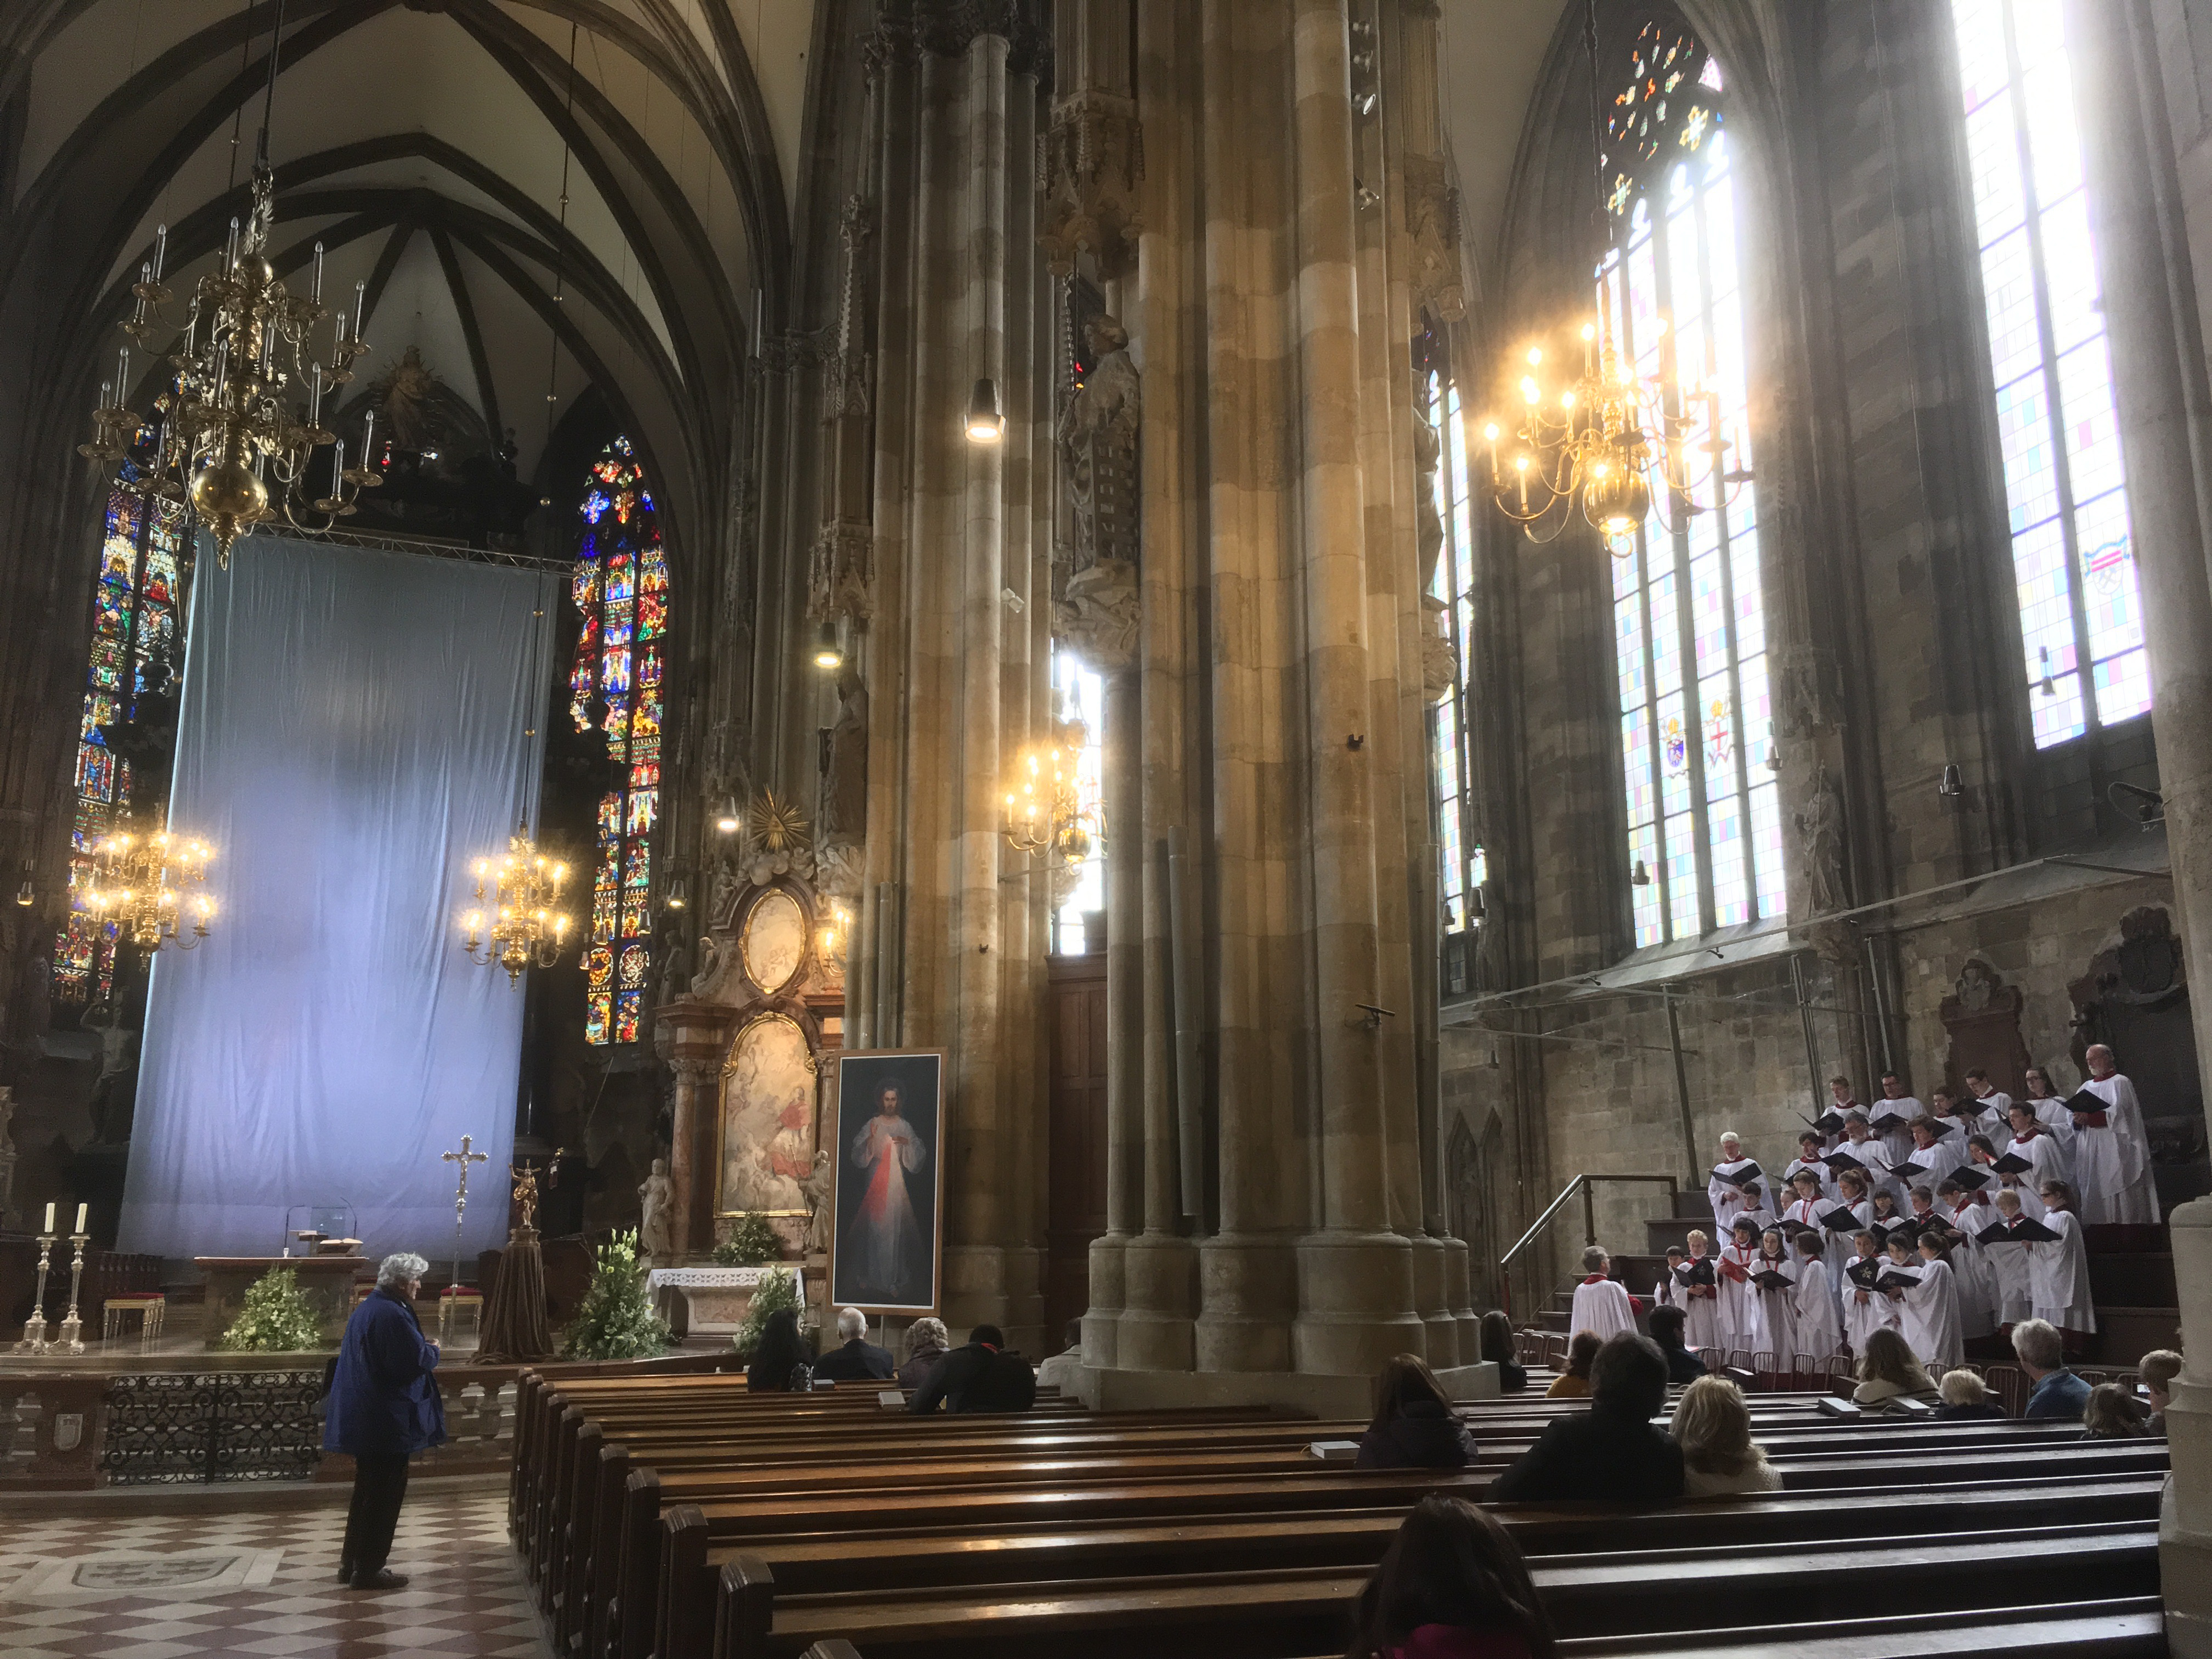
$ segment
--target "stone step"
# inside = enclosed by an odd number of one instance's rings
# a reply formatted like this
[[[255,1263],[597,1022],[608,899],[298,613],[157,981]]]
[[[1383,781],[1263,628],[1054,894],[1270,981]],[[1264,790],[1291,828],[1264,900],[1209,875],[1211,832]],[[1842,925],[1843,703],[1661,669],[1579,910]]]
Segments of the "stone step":
[[[2172,1255],[2164,1253],[2102,1252],[2093,1249],[2087,1257],[2093,1298],[2099,1306],[2178,1307],[2179,1299]]]

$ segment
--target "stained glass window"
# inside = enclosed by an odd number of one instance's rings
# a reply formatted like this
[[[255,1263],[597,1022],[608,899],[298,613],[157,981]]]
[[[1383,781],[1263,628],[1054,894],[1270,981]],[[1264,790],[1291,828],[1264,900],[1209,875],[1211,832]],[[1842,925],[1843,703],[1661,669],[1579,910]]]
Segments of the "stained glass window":
[[[2057,0],[1954,0],[1952,12],[1963,81],[1966,149],[1977,227],[2014,564],[2035,743],[2042,749],[2149,711],[2152,701],[2101,299],[2061,3]]]
[[[125,461],[106,508],[100,574],[95,591],[92,641],[76,769],[70,884],[71,913],[56,940],[52,980],[55,996],[70,1002],[106,1001],[113,991],[115,927],[92,916],[82,896],[94,872],[94,848],[131,798],[130,764],[111,750],[103,727],[131,719],[139,694],[149,683],[149,665],[160,659],[154,678],[175,671],[178,662],[180,561],[186,532],[182,507],[158,498],[149,503],[132,488],[141,475],[135,462]]]
[[[1754,487],[1699,493],[1703,511],[1669,505],[1655,474],[1653,510],[1636,536],[1632,554],[1612,560],[1627,838],[1635,941],[1639,947],[1783,914],[1785,906],[1778,784],[1775,779]],[[1663,382],[1675,407],[1686,386],[1716,393],[1727,470],[1750,471],[1738,210],[1723,68],[1686,30],[1653,22],[1635,40],[1629,81],[1612,103],[1604,156],[1613,246],[1597,270],[1599,301],[1622,352],[1641,374]]]
[[[1083,722],[1085,741],[1078,763],[1079,798],[1095,812],[1103,801],[1103,678],[1073,653],[1055,647],[1051,659],[1051,679],[1064,714]],[[1084,931],[1084,915],[1104,911],[1104,830],[1093,835],[1087,856],[1074,867],[1072,882],[1064,878],[1066,896],[1054,909],[1055,951],[1093,948]],[[1094,823],[1103,821],[1101,814],[1093,817]]]
[[[653,498],[630,441],[617,435],[592,465],[581,507],[579,550],[571,592],[582,619],[569,678],[570,714],[578,731],[601,730],[621,781],[599,801],[586,973],[586,1037],[592,1044],[635,1042],[641,1035],[652,954],[653,833],[659,814],[662,692],[669,580]]]
[[[1473,843],[1467,773],[1466,684],[1473,634],[1474,545],[1464,420],[1457,386],[1432,371],[1426,380],[1429,416],[1437,431],[1443,459],[1435,476],[1436,504],[1446,533],[1430,592],[1444,607],[1442,621],[1460,670],[1450,692],[1430,710],[1432,777],[1436,792],[1441,924],[1445,933],[1462,932],[1471,925],[1472,892],[1481,878],[1471,867],[1480,851]]]

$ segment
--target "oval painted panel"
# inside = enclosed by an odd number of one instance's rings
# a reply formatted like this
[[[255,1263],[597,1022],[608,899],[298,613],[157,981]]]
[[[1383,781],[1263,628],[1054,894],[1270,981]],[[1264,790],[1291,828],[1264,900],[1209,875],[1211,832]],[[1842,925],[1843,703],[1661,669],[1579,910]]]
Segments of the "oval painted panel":
[[[795,1022],[778,1015],[756,1020],[740,1033],[723,1073],[720,1164],[717,1212],[725,1214],[751,1212],[804,1213],[806,1200],[798,1184],[812,1171],[816,1070],[807,1040]]]
[[[747,975],[764,994],[775,995],[794,977],[803,959],[806,940],[806,921],[797,901],[781,890],[771,891],[754,906],[746,921],[741,948]]]

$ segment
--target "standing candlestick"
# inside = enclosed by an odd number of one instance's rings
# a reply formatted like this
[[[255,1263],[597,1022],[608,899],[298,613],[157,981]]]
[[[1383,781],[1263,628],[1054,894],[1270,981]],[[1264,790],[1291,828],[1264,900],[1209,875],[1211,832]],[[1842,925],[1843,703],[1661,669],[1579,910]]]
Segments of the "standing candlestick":
[[[26,1321],[23,1337],[16,1346],[16,1352],[35,1355],[46,1353],[51,1346],[46,1339],[46,1322],[44,1313],[44,1297],[48,1278],[52,1246],[57,1240],[52,1230],[53,1206],[49,1203],[46,1218],[46,1231],[39,1237],[40,1253],[37,1273],[35,1297],[32,1316]]]
[[[81,1206],[77,1231],[71,1236],[74,1251],[70,1304],[53,1346],[70,1355],[82,1354],[86,1349],[80,1334],[82,1328],[78,1304],[88,1235],[82,1231],[84,1206]]]

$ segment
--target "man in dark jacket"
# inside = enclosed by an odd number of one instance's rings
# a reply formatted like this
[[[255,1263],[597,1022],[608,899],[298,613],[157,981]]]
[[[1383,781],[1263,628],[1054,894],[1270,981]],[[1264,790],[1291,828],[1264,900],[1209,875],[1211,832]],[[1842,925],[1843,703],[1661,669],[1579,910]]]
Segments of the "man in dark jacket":
[[[839,1311],[836,1329],[843,1345],[822,1355],[812,1366],[812,1376],[818,1381],[825,1378],[836,1381],[888,1380],[894,1376],[895,1365],[889,1350],[865,1340],[866,1317],[860,1310],[848,1307]]]
[[[935,1413],[942,1403],[951,1413],[1020,1412],[1032,1407],[1036,1387],[1033,1368],[1018,1352],[1006,1349],[1003,1334],[996,1326],[975,1326],[966,1346],[951,1351],[908,1401],[908,1411],[921,1414]]]
[[[1595,1499],[1629,1503],[1665,1503],[1680,1498],[1683,1490],[1683,1460],[1680,1447],[1650,1419],[1664,1407],[1668,1383],[1668,1362],[1650,1338],[1623,1331],[1605,1342],[1593,1363],[1591,1408],[1550,1424],[1533,1446],[1503,1473],[1490,1489],[1492,1502],[1515,1502]]]
[[[348,1323],[328,1395],[323,1449],[349,1454],[356,1460],[356,1476],[339,1568],[339,1582],[362,1590],[402,1589],[409,1580],[386,1566],[407,1485],[409,1457],[446,1441],[441,1398],[432,1374],[440,1359],[438,1343],[423,1336],[412,1305],[428,1264],[419,1255],[402,1252],[386,1257],[380,1266],[376,1289],[354,1311]]]
[[[1664,1304],[1653,1308],[1649,1319],[1650,1334],[1668,1361],[1670,1383],[1687,1384],[1708,1375],[1708,1368],[1698,1356],[1687,1349],[1683,1340],[1686,1317],[1679,1307]]]

